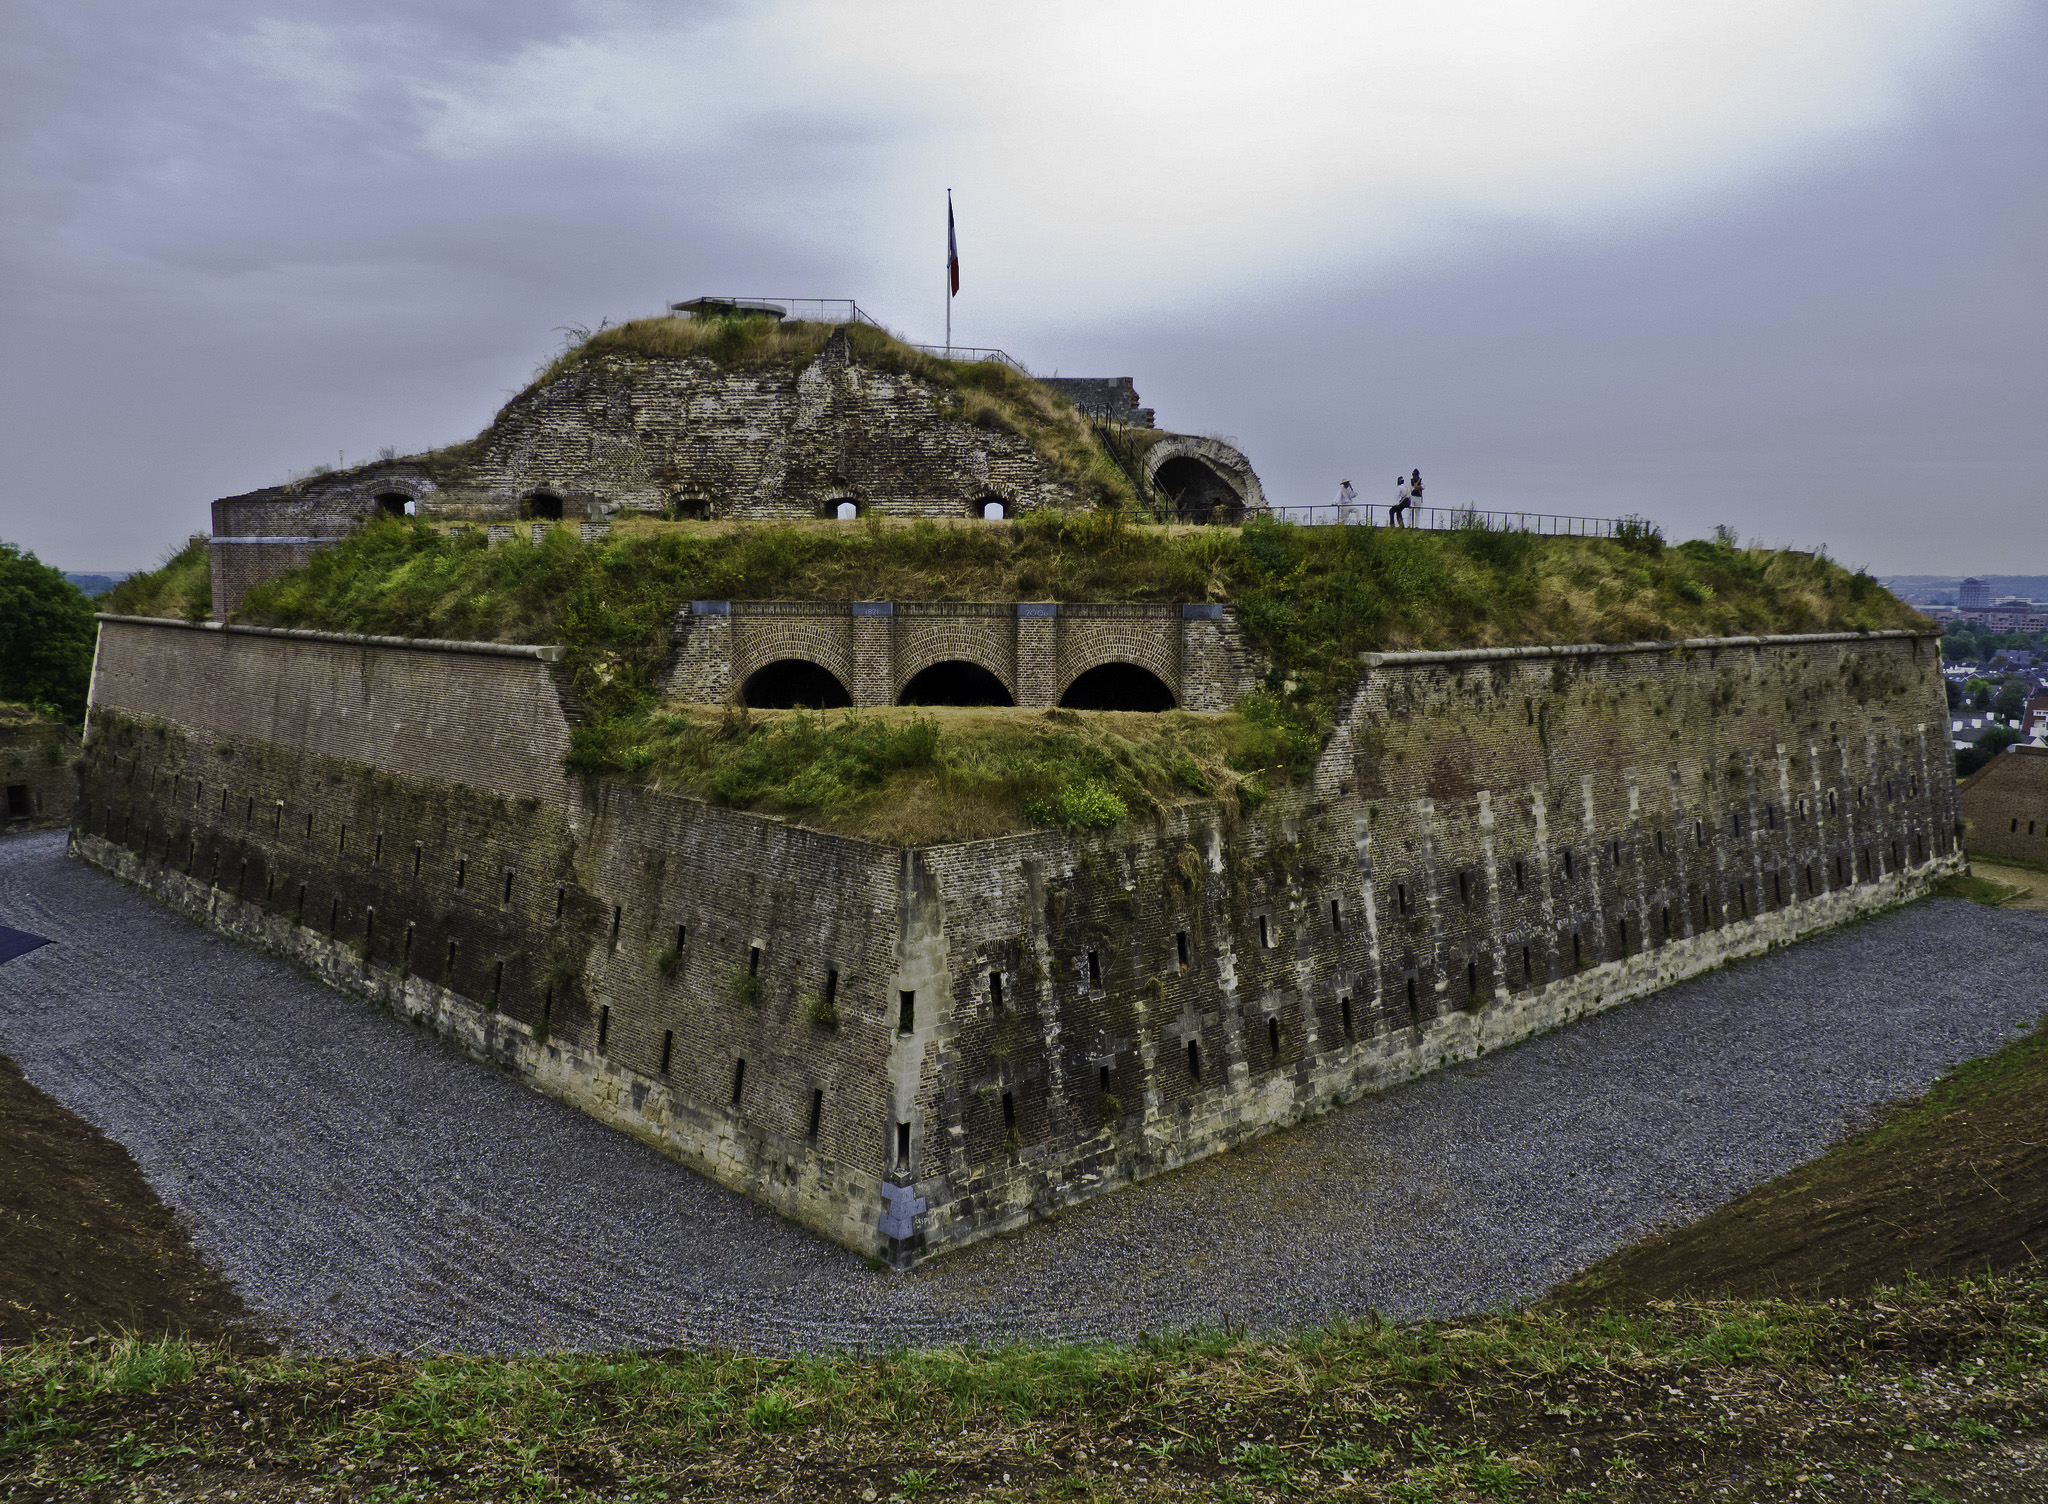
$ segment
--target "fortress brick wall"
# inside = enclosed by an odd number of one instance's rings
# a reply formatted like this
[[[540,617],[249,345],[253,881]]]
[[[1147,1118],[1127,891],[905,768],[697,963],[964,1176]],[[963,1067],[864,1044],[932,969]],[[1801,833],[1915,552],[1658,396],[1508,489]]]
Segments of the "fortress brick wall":
[[[77,784],[74,762],[79,750],[78,738],[62,723],[25,716],[18,720],[0,719],[0,834],[62,827],[71,823]]]
[[[1131,663],[1159,677],[1181,708],[1205,712],[1226,709],[1254,688],[1265,667],[1247,648],[1231,611],[1217,604],[1157,605],[1114,604],[695,601],[685,605],[673,622],[666,694],[695,703],[722,703],[760,669],[783,660],[806,660],[834,674],[857,706],[895,705],[917,673],[940,662],[965,661],[993,673],[1020,706],[1053,706],[1082,673],[1106,663]]]
[[[875,846],[613,782],[583,785],[558,770],[568,717],[544,659],[106,623],[74,849],[224,930],[299,958],[339,985],[431,1022],[470,1050],[851,1246],[902,1261],[968,1242],[1371,1091],[1911,896],[1961,860],[1934,641],[1915,637],[1740,639],[1677,646],[1392,655],[1376,660],[1309,783],[1247,810],[1207,800],[1086,838],[1052,830],[913,850]],[[379,695],[395,718],[468,696],[470,713],[408,765]]]
[[[1970,852],[1992,859],[2005,858],[2048,863],[2048,749],[2021,743],[1998,755],[1963,783],[1959,796],[1962,813],[1967,823],[1967,841]]]

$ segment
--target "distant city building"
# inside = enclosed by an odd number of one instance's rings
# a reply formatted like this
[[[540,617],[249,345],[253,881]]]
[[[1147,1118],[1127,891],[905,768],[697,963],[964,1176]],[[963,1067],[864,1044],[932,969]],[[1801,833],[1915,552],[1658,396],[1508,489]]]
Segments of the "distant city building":
[[[1972,577],[1962,581],[1959,590],[1957,603],[1962,610],[1967,611],[1988,609],[1991,604],[1991,590],[1983,580]]]

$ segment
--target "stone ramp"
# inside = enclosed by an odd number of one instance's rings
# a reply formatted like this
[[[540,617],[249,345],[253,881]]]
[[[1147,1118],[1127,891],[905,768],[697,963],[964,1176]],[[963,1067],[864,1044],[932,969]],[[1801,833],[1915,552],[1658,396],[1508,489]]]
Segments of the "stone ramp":
[[[1025,1336],[1116,1336],[1209,1320],[1274,1328],[1373,1306],[1394,1317],[1455,1313],[1526,1298],[1658,1224],[1693,1217],[1814,1153],[1880,1103],[1921,1090],[1944,1067],[1994,1048],[2048,1009],[2048,982],[2033,963],[2048,935],[2048,917],[1937,899],[1719,972],[1072,1210],[1052,1220],[895,1277],[388,1016],[204,931],[66,856],[57,833],[0,843],[0,922],[55,941],[0,970],[0,1045],[38,1086],[120,1142],[252,1304],[293,1326],[303,1346],[340,1351],[635,1347],[718,1341],[777,1349]]]

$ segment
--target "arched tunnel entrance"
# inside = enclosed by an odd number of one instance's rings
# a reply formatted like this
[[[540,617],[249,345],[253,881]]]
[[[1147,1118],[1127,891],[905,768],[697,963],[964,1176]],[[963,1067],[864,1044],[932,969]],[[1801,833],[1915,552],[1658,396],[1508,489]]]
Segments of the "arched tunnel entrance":
[[[1177,708],[1171,689],[1158,677],[1144,668],[1124,662],[1112,662],[1095,666],[1077,677],[1060,699],[1060,707],[1070,709],[1157,712]]]
[[[838,678],[827,669],[805,660],[784,659],[765,665],[747,678],[742,689],[742,700],[749,708],[770,709],[827,709],[851,707],[852,696]]]
[[[1238,492],[1218,471],[1199,458],[1179,454],[1164,461],[1153,475],[1153,485],[1172,507],[1178,520],[1190,522],[1236,522],[1242,520],[1243,504]]]
[[[1014,699],[998,677],[988,670],[970,662],[951,660],[934,664],[917,673],[905,686],[897,702],[903,705],[936,706],[1013,706]]]

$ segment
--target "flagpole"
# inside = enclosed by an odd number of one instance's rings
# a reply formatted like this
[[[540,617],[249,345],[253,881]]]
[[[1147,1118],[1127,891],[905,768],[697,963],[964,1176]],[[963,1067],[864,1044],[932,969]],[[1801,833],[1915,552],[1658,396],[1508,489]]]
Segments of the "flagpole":
[[[943,272],[943,279],[945,287],[945,343],[947,358],[950,359],[951,348],[950,331],[950,308],[952,293],[952,249],[951,240],[952,234],[950,196],[950,187],[948,193],[949,237],[949,257]]]

